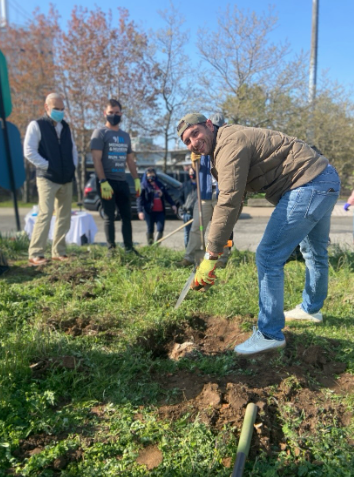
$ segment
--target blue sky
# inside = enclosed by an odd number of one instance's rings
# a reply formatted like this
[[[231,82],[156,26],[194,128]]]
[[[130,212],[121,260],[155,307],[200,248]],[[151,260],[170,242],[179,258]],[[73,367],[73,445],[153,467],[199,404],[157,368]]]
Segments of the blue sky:
[[[354,87],[354,60],[353,56],[354,36],[354,29],[352,25],[354,14],[354,0],[319,0],[319,38],[318,61],[318,76],[322,70],[328,70],[329,77],[348,87]],[[269,5],[274,6],[274,11],[278,17],[278,25],[272,39],[276,42],[287,39],[294,53],[298,53],[302,50],[309,52],[311,43],[312,0],[274,0],[270,3],[266,0],[237,0],[238,8],[253,11],[259,14],[267,11]],[[197,53],[194,44],[198,28],[204,28],[206,32],[211,29],[215,29],[217,14],[222,4],[226,6],[228,2],[220,2],[213,0],[174,0],[174,5],[180,9],[186,20],[185,26],[191,34],[190,51],[192,57]],[[133,0],[129,2],[117,0],[107,0],[100,4],[102,9],[115,11],[118,6],[127,8],[132,19],[146,30],[158,28],[161,24],[161,19],[157,11],[167,9],[169,5],[169,0]],[[9,22],[24,23],[37,6],[43,13],[47,13],[50,4],[45,0],[8,0]],[[62,24],[64,28],[74,4],[89,8],[93,8],[98,4],[97,0],[54,0],[53,2],[62,17]],[[232,6],[235,2],[229,2]]]

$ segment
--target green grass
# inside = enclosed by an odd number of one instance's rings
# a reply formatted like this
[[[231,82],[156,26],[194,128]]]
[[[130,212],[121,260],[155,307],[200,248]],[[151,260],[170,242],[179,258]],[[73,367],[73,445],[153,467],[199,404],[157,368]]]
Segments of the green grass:
[[[250,331],[258,312],[257,275],[253,253],[234,251],[226,269],[218,272],[218,284],[206,294],[189,294],[181,307],[175,311],[173,307],[190,271],[180,270],[173,264],[182,254],[162,248],[141,248],[144,259],[118,252],[113,261],[106,258],[104,249],[98,246],[71,248],[77,257],[70,263],[51,265],[40,271],[27,267],[27,239],[21,236],[11,240],[0,237],[0,248],[11,261],[11,271],[0,278],[0,475],[7,475],[8,469],[20,476],[144,476],[230,476],[235,455],[239,430],[228,424],[219,430],[210,426],[197,415],[186,414],[175,419],[160,418],[159,411],[161,400],[173,403],[176,397],[174,389],[166,389],[157,377],[167,373],[188,372],[200,376],[231,376],[244,365],[232,352],[172,361],[162,353],[163,344],[170,339],[172,331],[198,316],[241,317],[241,330]],[[295,412],[288,401],[280,403],[275,413],[287,447],[268,454],[260,451],[249,458],[244,476],[353,476],[353,467],[353,394],[339,395],[323,386],[318,392],[320,408],[323,395],[349,415],[345,427],[324,419],[310,432],[299,434],[307,415]],[[327,340],[337,340],[336,361],[346,363],[346,373],[354,374],[354,253],[334,250],[330,258],[329,295],[323,311],[327,319],[320,328],[306,324],[290,324],[289,329],[297,341],[330,348]],[[286,266],[285,308],[292,307],[300,301],[304,272],[303,263],[291,262]],[[138,462],[139,452],[150,445],[163,455],[161,463],[150,471]],[[288,376],[281,384],[290,394],[303,386],[291,370],[291,361]],[[284,353],[274,356],[271,367],[283,365]],[[269,397],[269,409],[276,402]],[[274,384],[274,397],[280,386]]]
[[[32,208],[34,205],[38,205],[38,201],[32,202],[25,202],[18,200],[17,199],[17,204],[19,208]],[[4,201],[0,201],[0,208],[13,208],[14,206],[13,200],[8,200]],[[77,204],[77,200],[74,199],[72,203],[72,207],[73,209],[78,207]]]
[[[38,203],[32,202],[25,202],[17,200],[17,204],[19,208],[31,208]],[[8,200],[4,201],[0,201],[0,208],[12,208],[14,205],[13,200]]]

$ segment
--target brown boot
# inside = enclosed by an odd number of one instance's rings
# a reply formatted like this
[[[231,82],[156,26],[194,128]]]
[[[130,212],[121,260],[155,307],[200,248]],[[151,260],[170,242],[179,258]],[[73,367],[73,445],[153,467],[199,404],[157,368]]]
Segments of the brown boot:
[[[186,268],[191,266],[194,265],[194,262],[192,262],[184,258],[183,260],[176,262],[176,264],[179,268],[180,267]]]

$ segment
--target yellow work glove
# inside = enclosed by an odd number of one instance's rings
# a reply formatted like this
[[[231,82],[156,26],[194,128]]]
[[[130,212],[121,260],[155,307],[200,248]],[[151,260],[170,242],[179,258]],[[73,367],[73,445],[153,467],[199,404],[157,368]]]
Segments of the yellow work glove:
[[[137,178],[135,179],[134,179],[136,195],[137,197],[140,196],[141,192],[141,185],[140,180],[141,179]]]
[[[200,265],[197,269],[195,277],[193,282],[191,288],[196,288],[208,285],[210,286],[213,285],[217,275],[214,274],[215,267],[216,269],[217,260],[213,260],[203,259]]]
[[[190,155],[192,163],[196,162],[196,161],[200,160],[201,156],[200,154],[197,154],[193,152],[191,152],[191,157]]]
[[[108,181],[106,181],[100,183],[101,193],[102,198],[106,200],[110,200],[112,197],[114,192]]]

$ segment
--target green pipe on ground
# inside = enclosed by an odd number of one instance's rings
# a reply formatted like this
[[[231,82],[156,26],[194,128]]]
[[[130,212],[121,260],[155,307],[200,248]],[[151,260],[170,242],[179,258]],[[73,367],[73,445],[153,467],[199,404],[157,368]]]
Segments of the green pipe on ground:
[[[254,403],[249,403],[247,406],[244,419],[238,444],[235,464],[233,470],[232,477],[241,477],[243,474],[245,463],[249,450],[253,431],[253,427],[255,422],[258,409]]]

